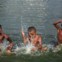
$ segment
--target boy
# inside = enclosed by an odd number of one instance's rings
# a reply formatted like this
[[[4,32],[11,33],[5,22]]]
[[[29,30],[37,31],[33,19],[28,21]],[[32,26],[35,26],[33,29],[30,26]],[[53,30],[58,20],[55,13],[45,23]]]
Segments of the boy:
[[[9,36],[4,33],[2,29],[2,26],[0,24],[0,54],[1,52],[1,44],[2,44],[4,39],[5,39],[10,42],[9,43],[9,44],[7,48],[6,47],[6,52],[7,54],[11,53],[11,50],[13,46],[13,43]]]
[[[57,30],[57,37],[58,43],[56,44],[62,44],[62,20],[61,20],[59,21],[58,21],[53,24]],[[61,27],[57,24],[61,23]]]
[[[28,28],[28,36],[26,37],[24,32],[22,32],[22,35],[25,46],[29,41],[32,45],[34,45],[35,48],[31,49],[34,50],[42,50],[43,49],[42,46],[42,37],[41,36],[37,34],[36,29],[36,28],[32,26]]]

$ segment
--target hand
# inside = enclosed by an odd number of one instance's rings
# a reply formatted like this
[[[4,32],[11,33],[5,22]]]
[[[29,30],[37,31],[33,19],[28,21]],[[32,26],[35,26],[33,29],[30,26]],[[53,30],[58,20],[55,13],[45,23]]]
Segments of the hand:
[[[54,25],[57,25],[58,23],[62,23],[62,20],[59,20],[55,22]]]
[[[6,50],[7,55],[10,55],[11,54],[11,50]]]
[[[62,20],[61,19],[57,21],[60,23],[62,23]]]
[[[22,36],[25,36],[25,34],[22,30]]]
[[[43,51],[47,51],[48,48],[47,47],[43,47],[42,50]]]
[[[7,50],[11,50],[14,45],[13,43],[10,43],[7,48]]]

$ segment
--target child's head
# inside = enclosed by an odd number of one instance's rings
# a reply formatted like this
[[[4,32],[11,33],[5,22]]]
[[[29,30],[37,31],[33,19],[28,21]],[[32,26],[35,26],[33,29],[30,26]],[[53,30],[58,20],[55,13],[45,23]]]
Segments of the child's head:
[[[36,28],[32,26],[28,28],[28,35],[31,37],[36,35]]]

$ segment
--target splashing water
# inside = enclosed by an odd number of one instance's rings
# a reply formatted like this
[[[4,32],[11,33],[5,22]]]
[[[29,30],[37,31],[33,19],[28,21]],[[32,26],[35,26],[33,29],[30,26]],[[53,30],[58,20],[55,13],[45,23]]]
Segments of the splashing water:
[[[25,54],[30,54],[35,53],[38,54],[35,52],[39,52],[37,50],[32,52],[32,48],[36,48],[31,44],[30,43],[25,46],[24,45],[23,43],[19,43],[22,45],[18,47],[17,45],[15,50],[14,50],[16,54],[16,55]],[[43,47],[47,46],[48,45],[44,44]],[[41,53],[40,52],[40,54],[41,54]]]
[[[52,52],[56,53],[54,52],[58,52],[62,50],[62,44],[58,45],[59,46],[54,47],[54,45],[48,44],[44,44],[41,46],[46,47],[48,48],[46,52],[45,50],[45,53],[41,51],[39,52],[38,50],[34,51],[32,51],[32,47],[33,48],[35,47],[30,43],[29,43],[26,45],[25,45],[22,43],[21,42],[19,47],[16,43],[16,46],[14,50],[13,51],[14,54],[15,52],[16,56],[23,54],[26,54],[24,55],[28,54],[38,56],[44,53],[45,54],[46,54],[52,51]],[[8,42],[6,41],[2,44],[0,44],[0,47],[2,51],[2,55],[4,53],[8,45]]]
[[[31,51],[34,46],[31,44],[30,43],[25,46],[23,43],[20,43],[21,46],[18,47],[16,44],[16,49],[14,50],[16,54],[16,55],[23,54],[31,54]]]
[[[36,55],[38,56],[44,53],[43,52],[40,52],[36,50],[36,51],[32,51],[32,48],[34,48],[34,46],[33,45],[29,43],[29,44],[26,45],[26,46],[23,43],[20,43],[21,46],[18,47],[16,44],[16,49],[14,51],[16,55],[20,55],[20,54],[30,54],[30,55],[34,55],[35,54]],[[61,45],[59,45],[57,47],[55,47],[52,45],[51,44],[44,44],[42,45],[43,47],[47,47],[48,48],[47,51],[45,51],[45,53],[48,53],[52,51],[52,52],[57,52],[60,51],[62,49],[62,44]],[[34,53],[34,54],[33,53]]]
[[[8,43],[5,39],[3,42],[4,43],[0,43],[0,47],[2,55],[4,52],[5,54],[6,49],[8,46],[9,41]]]
[[[53,52],[58,52],[62,50],[62,44],[57,45],[59,46],[55,46],[57,47],[53,49]]]

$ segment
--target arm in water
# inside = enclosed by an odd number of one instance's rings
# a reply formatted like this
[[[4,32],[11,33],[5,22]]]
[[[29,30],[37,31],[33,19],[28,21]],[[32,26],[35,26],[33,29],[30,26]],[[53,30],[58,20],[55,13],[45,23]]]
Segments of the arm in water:
[[[9,44],[6,50],[9,51],[7,50],[11,51],[11,50],[14,45],[13,41],[12,41],[8,35],[4,34],[5,40],[6,38],[8,42],[9,40]]]
[[[53,24],[57,29],[60,29],[60,26],[57,24],[62,23],[62,20],[58,21]]]

